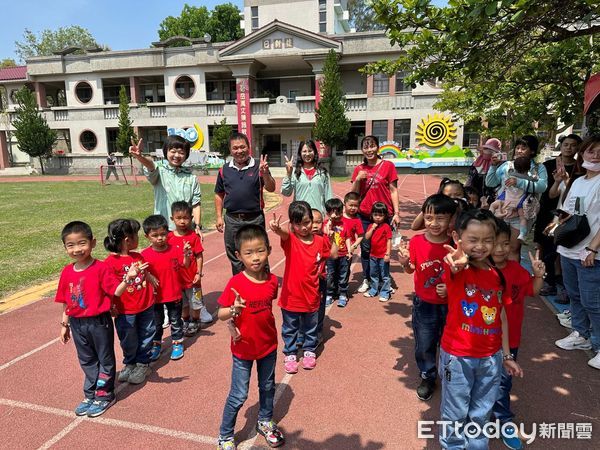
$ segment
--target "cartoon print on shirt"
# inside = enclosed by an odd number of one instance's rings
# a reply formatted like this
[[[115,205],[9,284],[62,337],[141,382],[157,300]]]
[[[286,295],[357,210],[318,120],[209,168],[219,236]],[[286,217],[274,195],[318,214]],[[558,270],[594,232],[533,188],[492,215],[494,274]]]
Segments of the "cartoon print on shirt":
[[[492,298],[494,294],[495,291],[493,290],[480,289],[480,291],[484,300],[487,302],[489,302]]]
[[[138,291],[146,287],[145,272],[144,270],[140,270],[138,274],[134,280],[133,279],[133,284],[127,287],[127,292],[131,294],[137,290]],[[122,281],[127,281],[127,274],[130,268],[130,265],[123,265],[123,274]]]
[[[481,309],[482,316],[484,321],[487,325],[490,325],[494,323],[496,316],[497,309],[496,307],[492,307],[482,306]]]
[[[73,283],[70,283],[69,286],[70,297],[73,307],[77,306],[82,309],[87,309],[85,302],[83,291],[83,286],[84,278],[82,277],[79,281],[77,286],[75,289]]]
[[[465,287],[465,292],[467,296],[471,298],[472,297],[475,295],[478,289],[475,284],[466,284]]]
[[[431,276],[425,281],[424,286],[425,288],[434,287],[438,285],[441,281],[444,271],[441,262],[437,261],[432,261],[430,266],[427,269]]]
[[[469,304],[466,300],[462,300],[461,302],[463,314],[467,317],[469,318],[473,317],[475,313],[478,308],[478,304],[476,302],[470,303]]]

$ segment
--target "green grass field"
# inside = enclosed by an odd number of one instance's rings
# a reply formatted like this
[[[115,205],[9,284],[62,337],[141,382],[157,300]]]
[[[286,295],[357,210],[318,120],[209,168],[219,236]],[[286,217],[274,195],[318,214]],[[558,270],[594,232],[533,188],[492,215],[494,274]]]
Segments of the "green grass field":
[[[97,182],[60,182],[0,183],[0,202],[2,213],[0,217],[0,265],[2,269],[0,276],[0,298],[10,293],[56,277],[69,261],[61,242],[60,233],[65,224],[73,220],[81,220],[89,223],[98,241],[94,255],[102,259],[107,255],[102,243],[106,234],[108,222],[118,218],[134,218],[141,222],[153,212],[153,194],[151,186],[144,182],[137,187],[112,184],[104,187]],[[210,228],[214,228],[213,184],[202,184],[203,205],[202,210],[203,224]],[[140,246],[145,246],[143,234],[140,232]]]

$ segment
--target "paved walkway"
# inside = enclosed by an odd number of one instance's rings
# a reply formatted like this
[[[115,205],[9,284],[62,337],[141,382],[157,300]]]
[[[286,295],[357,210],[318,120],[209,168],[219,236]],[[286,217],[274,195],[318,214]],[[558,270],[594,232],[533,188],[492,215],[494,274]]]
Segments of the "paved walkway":
[[[72,344],[60,345],[58,338],[61,306],[48,299],[41,300],[0,315],[0,447],[25,449],[52,448],[214,448],[224,401],[228,393],[231,362],[228,333],[222,322],[206,327],[197,337],[186,340],[186,356],[178,362],[169,361],[167,353],[154,364],[152,374],[144,386],[118,385],[118,401],[104,416],[94,419],[76,418],[71,411],[81,398],[82,375]],[[302,371],[293,376],[284,374],[281,357],[276,371],[277,387],[275,417],[287,436],[287,449],[363,450],[439,448],[436,440],[417,439],[417,421],[437,419],[439,414],[439,392],[428,402],[420,402],[414,393],[419,381],[413,355],[414,344],[410,322],[412,278],[393,265],[392,273],[400,289],[386,305],[357,295],[344,310],[334,306],[328,312],[325,335],[326,341],[320,352],[317,368],[310,372]],[[600,373],[586,365],[587,355],[581,351],[568,352],[557,349],[552,342],[566,334],[542,299],[527,300],[523,345],[518,355],[526,376],[514,383],[514,410],[529,429],[531,423],[593,423],[592,440],[537,439],[529,448],[568,449],[600,449]],[[218,296],[230,274],[221,235],[214,233],[206,238],[204,291],[209,309],[214,310]],[[412,175],[400,177],[403,223],[407,227],[423,199],[436,190],[438,181],[432,176]],[[236,439],[243,448],[267,448],[262,438],[257,439],[253,430],[257,412],[257,388],[253,377],[248,401],[238,416]],[[281,278],[284,268],[284,257],[278,242],[274,241],[270,263],[274,273]],[[356,262],[351,280],[351,290],[355,290],[360,279]],[[342,196],[349,186],[345,183],[335,183],[335,193]],[[285,215],[288,199],[273,210]],[[280,311],[274,308],[278,327],[281,322]],[[491,448],[503,448],[499,442],[493,442]],[[120,370],[120,351],[117,347]]]

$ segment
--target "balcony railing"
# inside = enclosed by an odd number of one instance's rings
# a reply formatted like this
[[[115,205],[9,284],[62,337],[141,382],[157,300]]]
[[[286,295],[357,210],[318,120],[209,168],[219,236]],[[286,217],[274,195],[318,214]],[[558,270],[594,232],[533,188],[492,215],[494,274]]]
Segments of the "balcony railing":
[[[359,94],[355,95],[346,95],[346,111],[350,112],[365,111],[367,110],[367,98],[366,94]]]
[[[216,116],[223,116],[224,114],[224,110],[225,102],[223,101],[216,101],[216,103],[207,103],[206,108],[207,106],[207,115],[211,117]]]
[[[54,120],[57,121],[68,121],[69,119],[69,111],[67,110],[62,109],[60,110],[53,110]]]
[[[414,97],[409,93],[407,94],[399,94],[394,97],[394,102],[392,105],[392,109],[396,110],[407,109],[414,109],[415,106],[414,101]]]
[[[149,106],[150,113],[150,117],[153,118],[162,118],[167,117],[167,110],[166,106]]]
[[[104,108],[104,119],[107,120],[113,120],[118,119],[119,114],[119,110],[118,107],[113,107],[111,108]]]

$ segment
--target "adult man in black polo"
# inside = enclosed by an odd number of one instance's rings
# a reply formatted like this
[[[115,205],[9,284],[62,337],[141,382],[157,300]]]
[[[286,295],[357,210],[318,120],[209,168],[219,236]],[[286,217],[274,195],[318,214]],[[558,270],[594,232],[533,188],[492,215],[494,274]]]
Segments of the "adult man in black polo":
[[[249,141],[245,134],[235,132],[230,135],[229,142],[230,152],[232,159],[229,163],[225,163],[219,171],[215,187],[216,227],[219,232],[224,232],[224,240],[227,254],[232,266],[232,271],[234,275],[242,271],[244,267],[235,255],[235,236],[237,232],[243,225],[254,224],[265,227],[265,220],[263,211],[264,203],[262,192],[263,188],[270,192],[275,191],[275,181],[270,173],[266,156],[261,156],[259,162],[252,157]],[[223,216],[223,209],[227,211]]]

